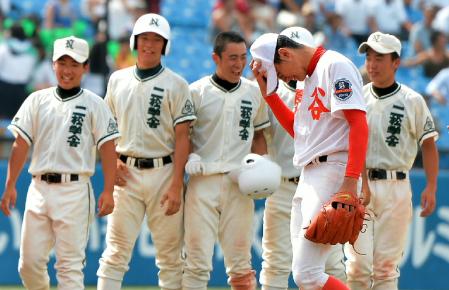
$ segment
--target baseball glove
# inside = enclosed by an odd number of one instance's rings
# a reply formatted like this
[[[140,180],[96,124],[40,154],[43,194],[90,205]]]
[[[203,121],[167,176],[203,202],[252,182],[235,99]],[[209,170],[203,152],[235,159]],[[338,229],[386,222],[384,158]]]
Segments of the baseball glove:
[[[338,192],[325,204],[324,204],[320,211],[311,222],[311,224],[306,228],[305,237],[309,240],[317,243],[330,244],[334,245],[338,243],[344,244],[344,243],[348,242],[353,245],[362,229],[365,215],[365,209],[360,200],[351,193],[345,192]]]

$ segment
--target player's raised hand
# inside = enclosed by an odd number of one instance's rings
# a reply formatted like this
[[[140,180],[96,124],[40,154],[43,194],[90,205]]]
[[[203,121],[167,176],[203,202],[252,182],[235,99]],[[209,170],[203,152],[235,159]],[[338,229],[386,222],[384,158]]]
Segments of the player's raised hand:
[[[114,206],[114,201],[112,192],[102,192],[102,193],[99,198],[98,203],[98,216],[100,217],[105,216],[113,212]]]
[[[115,180],[115,184],[119,186],[124,186],[126,185],[126,181],[127,179],[130,175],[128,168],[124,162],[117,158],[117,167]]]
[[[181,205],[181,201],[182,187],[171,185],[169,189],[165,192],[161,199],[160,204],[161,207],[166,207],[165,214],[166,215],[168,216],[176,214],[180,209]]]
[[[9,210],[15,208],[17,193],[16,188],[12,186],[10,187],[7,186],[1,200],[1,209],[3,213],[7,216],[11,216],[11,211]]]
[[[426,187],[423,191],[421,195],[421,206],[422,210],[420,214],[421,217],[426,217],[431,215],[434,211],[436,206],[436,202],[435,191],[430,189]]]
[[[262,63],[259,61],[253,59],[250,63],[250,67],[256,80],[258,83],[261,92],[263,97],[265,98],[267,96],[266,91],[267,85],[266,72],[267,71],[262,68]]]

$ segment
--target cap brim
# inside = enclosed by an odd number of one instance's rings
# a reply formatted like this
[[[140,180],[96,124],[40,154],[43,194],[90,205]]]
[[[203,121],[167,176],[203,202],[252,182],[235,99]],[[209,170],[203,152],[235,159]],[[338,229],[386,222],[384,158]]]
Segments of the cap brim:
[[[269,65],[268,65],[266,69],[267,75],[266,74],[267,80],[267,89],[266,94],[268,95],[272,93],[277,89],[278,83],[278,79],[276,70],[273,64]]]
[[[79,63],[85,63],[88,57],[82,56],[73,52],[67,51],[63,51],[65,52],[59,53],[54,54],[52,60],[54,61],[56,61],[60,58],[65,55],[69,56],[75,60],[75,61]]]
[[[376,42],[364,42],[359,46],[358,51],[360,53],[366,53],[367,49],[370,48],[377,52],[378,53],[383,54],[387,54],[395,52],[395,50],[393,49],[389,49],[382,46]]]

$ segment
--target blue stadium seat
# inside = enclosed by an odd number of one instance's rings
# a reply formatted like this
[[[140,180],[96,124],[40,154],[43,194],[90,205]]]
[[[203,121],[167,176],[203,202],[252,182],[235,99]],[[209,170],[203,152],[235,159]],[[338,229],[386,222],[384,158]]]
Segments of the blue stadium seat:
[[[175,0],[166,0],[162,2],[161,13],[167,18],[171,25],[176,26],[207,27],[210,21],[210,17],[212,8],[213,1],[203,0],[177,1]]]

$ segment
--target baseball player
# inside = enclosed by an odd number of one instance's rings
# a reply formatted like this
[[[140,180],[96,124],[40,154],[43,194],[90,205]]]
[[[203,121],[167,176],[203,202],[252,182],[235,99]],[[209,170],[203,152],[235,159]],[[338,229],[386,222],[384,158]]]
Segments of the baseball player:
[[[66,38],[58,39],[54,42],[53,64],[58,86],[33,92],[24,102],[8,127],[16,137],[12,148],[4,194],[2,198],[1,209],[8,217],[11,213],[10,208],[14,208],[16,201],[16,182],[26,160],[29,147],[34,147],[29,168],[32,180],[28,190],[22,228],[19,265],[19,272],[26,289],[50,289],[47,267],[50,251],[53,247],[56,255],[55,266],[59,289],[84,289],[83,269],[85,264],[85,250],[88,239],[89,227],[94,217],[94,196],[89,177],[94,173],[95,163],[95,147],[99,149],[103,166],[104,180],[104,189],[99,198],[98,204],[99,216],[110,214],[114,209],[113,191],[116,158],[113,141],[119,136],[116,123],[110,111],[101,98],[87,90],[80,88],[81,78],[88,69],[89,46],[85,40],[71,36]]]
[[[234,32],[223,32],[218,34],[214,42],[213,59],[216,65],[216,72],[211,76],[207,76],[191,84],[190,88],[197,118],[191,131],[192,152],[186,165],[186,172],[191,175],[187,188],[185,206],[185,244],[186,260],[183,278],[183,289],[206,289],[212,268],[212,259],[216,238],[222,247],[229,285],[235,290],[250,290],[256,287],[255,273],[251,265],[251,248],[253,231],[254,201],[240,193],[238,186],[227,173],[240,167],[241,161],[248,153],[252,152],[262,155],[268,153],[263,131],[269,124],[266,106],[255,83],[241,77],[246,64],[247,52],[245,41],[240,35]]]
[[[288,288],[288,280],[291,272],[292,254],[290,235],[290,221],[292,202],[299,179],[300,169],[293,166],[294,147],[293,138],[282,127],[270,109],[268,112],[271,125],[267,130],[268,136],[268,152],[273,161],[280,165],[282,169],[282,179],[280,188],[266,199],[263,222],[262,253],[263,262],[259,280],[262,286],[262,290],[279,290]],[[303,94],[304,82],[293,81],[287,82],[280,82],[277,92],[279,96],[292,111],[296,113],[296,109],[302,98]],[[325,268],[325,272],[336,277],[342,281],[346,281],[346,272],[342,245],[336,245],[332,247],[331,253],[326,261]],[[309,45],[313,45],[312,41]]]
[[[156,14],[145,14],[136,20],[130,40],[131,48],[137,50],[137,65],[114,72],[110,78],[105,99],[117,120],[118,126],[123,135],[118,139],[116,147],[118,157],[116,186],[114,190],[115,210],[108,220],[106,239],[106,248],[102,255],[98,272],[98,290],[119,290],[130,260],[135,242],[139,234],[145,215],[147,225],[151,233],[156,252],[156,264],[159,269],[159,286],[163,289],[180,289],[183,269],[181,254],[183,239],[183,199],[182,195],[184,168],[190,150],[189,133],[190,121],[195,119],[188,83],[176,73],[161,65],[161,57],[170,51],[170,26],[165,18]]]
[[[333,51],[327,51],[321,47],[316,48],[308,45],[306,40],[311,36],[309,31],[296,27],[294,36],[286,36],[291,32],[287,29],[279,35],[272,33],[262,35],[251,45],[251,53],[253,57],[252,68],[263,96],[284,128],[294,137],[295,154],[292,161],[296,167],[302,167],[301,177],[293,199],[290,231],[293,255],[292,270],[295,283],[303,290],[316,289],[335,290],[348,289],[344,283],[324,272],[325,262],[331,250],[331,245],[311,242],[304,237],[305,229],[323,205],[337,192],[346,192],[356,195],[358,191],[358,182],[363,166],[366,151],[368,131],[365,113],[365,106],[361,91],[362,79],[355,65],[343,55]],[[279,78],[285,81],[295,80],[304,81],[304,93],[295,115],[275,93]]]
[[[406,241],[408,228],[413,213],[411,187],[409,177],[409,171],[412,167],[419,145],[422,151],[424,168],[426,173],[427,184],[421,195],[421,216],[426,217],[432,214],[436,205],[435,195],[437,188],[438,162],[438,154],[435,141],[438,137],[432,117],[422,96],[411,89],[395,81],[395,73],[400,64],[401,43],[395,36],[378,32],[369,35],[368,40],[359,46],[358,53],[366,53],[365,63],[371,83],[364,86],[363,92],[367,105],[367,117],[370,130],[363,189],[365,196],[370,196],[370,202],[366,208],[371,217],[366,223],[366,230],[361,232],[354,248],[365,255],[356,254],[352,247],[346,247],[348,283],[352,290],[362,289],[391,290],[397,289],[399,273],[398,266],[402,257]]]

